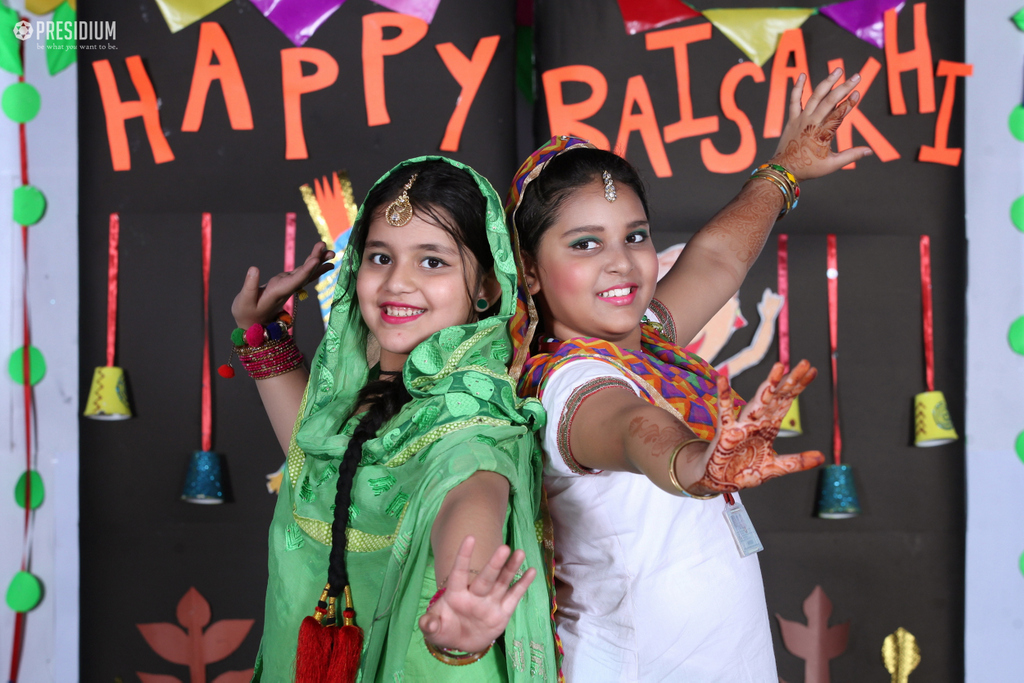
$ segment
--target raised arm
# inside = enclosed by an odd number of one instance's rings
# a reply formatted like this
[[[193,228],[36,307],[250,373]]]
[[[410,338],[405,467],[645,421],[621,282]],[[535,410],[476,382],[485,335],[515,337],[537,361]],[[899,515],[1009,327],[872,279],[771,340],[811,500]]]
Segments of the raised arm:
[[[233,301],[231,310],[237,326],[245,330],[257,323],[264,325],[274,320],[289,297],[334,266],[326,261],[335,256],[322,241],[315,245],[303,264],[295,270],[275,275],[264,287],[259,285],[260,273],[257,267],[249,267],[241,290]],[[283,451],[287,453],[291,435],[308,378],[308,373],[303,365],[290,372],[280,375],[256,381],[261,399]]]
[[[434,646],[474,653],[484,652],[505,629],[512,613],[536,574],[536,569],[529,568],[518,582],[511,583],[526,556],[522,550],[512,551],[502,543],[505,517],[509,499],[509,483],[503,476],[493,472],[478,471],[448,493],[432,526],[431,537],[437,583],[442,591],[419,623],[425,638]]]
[[[782,364],[776,364],[768,378],[738,416],[734,416],[732,393],[724,376],[718,379],[720,421],[714,439],[710,442],[699,440],[679,418],[665,409],[649,404],[628,389],[612,387],[590,395],[578,407],[569,436],[570,447],[577,462],[590,469],[631,472],[647,476],[657,487],[674,494],[702,495],[751,488],[775,477],[812,468],[823,462],[823,455],[815,451],[779,456],[771,451],[780,424],[793,399],[814,379],[817,372],[802,360],[785,378]]]
[[[675,320],[678,340],[684,343],[695,335],[739,288],[764,245],[778,215],[785,205],[781,192],[772,182],[758,180],[747,182],[736,197],[720,211],[690,240],[673,267],[658,284],[655,296],[669,308]],[[799,182],[829,174],[872,153],[868,147],[856,147],[837,154],[832,149],[833,136],[846,115],[858,102],[860,95],[854,89],[861,79],[857,74],[838,87],[834,87],[843,72],[839,68],[815,88],[805,108],[800,103],[805,76],[801,75],[792,90],[789,109],[789,117],[775,154],[769,162],[787,168]]]

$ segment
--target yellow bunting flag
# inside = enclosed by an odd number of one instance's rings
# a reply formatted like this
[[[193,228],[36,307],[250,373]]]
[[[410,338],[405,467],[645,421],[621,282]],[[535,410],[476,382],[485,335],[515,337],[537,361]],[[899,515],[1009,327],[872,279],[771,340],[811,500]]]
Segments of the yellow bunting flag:
[[[155,0],[172,34],[205,17],[227,3],[230,0]]]
[[[33,14],[40,15],[48,14],[54,11],[64,0],[26,0],[25,5],[25,9]]]
[[[785,31],[800,27],[811,15],[817,13],[817,9],[793,8],[745,8],[743,9],[714,9],[704,10],[701,14],[707,19],[757,65],[762,66],[774,54],[780,37]]]
[[[907,683],[911,672],[920,664],[921,659],[920,650],[917,644],[915,636],[900,626],[894,633],[890,634],[884,639],[881,653],[885,667],[890,674],[892,683]]]

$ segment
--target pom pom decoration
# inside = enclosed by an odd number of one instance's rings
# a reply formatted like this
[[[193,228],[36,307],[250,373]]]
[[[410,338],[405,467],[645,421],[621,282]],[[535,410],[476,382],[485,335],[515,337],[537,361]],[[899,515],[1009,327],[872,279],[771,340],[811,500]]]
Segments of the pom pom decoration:
[[[279,340],[282,338],[287,328],[282,323],[272,323],[266,327],[267,338],[274,341]]]
[[[228,379],[232,379],[235,375],[235,371],[231,365],[227,364],[224,364],[218,367],[218,374],[222,377]]]
[[[299,301],[304,301],[309,297],[308,292],[305,291],[307,290],[302,289],[297,292],[297,297]]]
[[[231,334],[231,339],[232,343],[236,346],[243,346],[246,342],[246,337],[245,339],[246,332],[243,328],[235,328]]]
[[[264,341],[264,335],[265,331],[262,325],[255,323],[245,331],[245,342],[251,347],[257,347],[262,345]]]
[[[291,326],[293,323],[293,317],[285,311],[278,315],[278,320],[287,326]]]

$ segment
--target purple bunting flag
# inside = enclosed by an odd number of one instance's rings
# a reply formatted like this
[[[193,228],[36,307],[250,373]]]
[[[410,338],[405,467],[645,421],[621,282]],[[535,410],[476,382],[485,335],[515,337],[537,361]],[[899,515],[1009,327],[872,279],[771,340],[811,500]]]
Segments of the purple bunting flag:
[[[252,4],[284,34],[296,46],[301,46],[312,36],[322,23],[342,5],[345,0],[251,0]]]
[[[820,8],[820,13],[828,17],[838,25],[863,40],[881,49],[884,48],[884,39],[883,16],[888,9],[895,9],[897,13],[901,11],[905,4],[905,0],[847,0],[849,1],[825,6]]]
[[[393,11],[405,14],[419,18],[430,24],[437,10],[440,0],[374,0],[375,3]]]

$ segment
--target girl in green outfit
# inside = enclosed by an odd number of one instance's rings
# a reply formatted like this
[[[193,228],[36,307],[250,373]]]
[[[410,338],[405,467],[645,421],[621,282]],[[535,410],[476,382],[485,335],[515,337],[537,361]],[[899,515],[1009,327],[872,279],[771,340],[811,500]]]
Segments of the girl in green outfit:
[[[307,375],[285,338],[238,349],[253,377],[288,460],[271,527],[265,625],[253,680],[276,683],[295,680],[297,642],[303,618],[312,615],[327,584],[341,621],[345,587],[350,585],[356,620],[364,635],[359,681],[557,681],[558,673],[547,586],[532,579],[543,562],[538,537],[541,463],[535,435],[545,416],[537,400],[517,398],[508,324],[516,304],[516,265],[499,198],[487,181],[464,165],[441,157],[422,157],[399,164],[374,185],[361,208],[340,267],[330,322]],[[275,276],[261,289],[258,269],[251,268],[231,310],[240,328],[272,327],[286,299],[330,268],[332,253],[319,244],[299,269]]]

